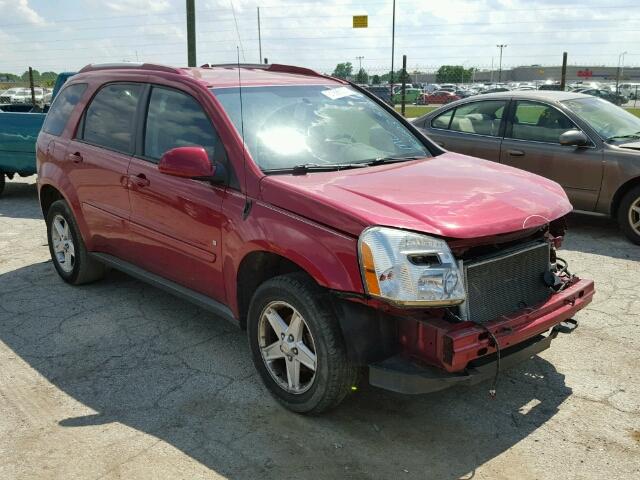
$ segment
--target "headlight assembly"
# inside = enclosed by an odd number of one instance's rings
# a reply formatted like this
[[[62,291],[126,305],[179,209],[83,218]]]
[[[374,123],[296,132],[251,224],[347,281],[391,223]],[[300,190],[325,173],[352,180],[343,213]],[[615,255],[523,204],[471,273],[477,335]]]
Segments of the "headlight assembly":
[[[461,304],[465,299],[465,290],[463,280],[453,256],[445,241],[430,236],[387,227],[370,227],[361,234],[358,244],[360,265],[365,288],[368,294],[402,306],[445,306]]]

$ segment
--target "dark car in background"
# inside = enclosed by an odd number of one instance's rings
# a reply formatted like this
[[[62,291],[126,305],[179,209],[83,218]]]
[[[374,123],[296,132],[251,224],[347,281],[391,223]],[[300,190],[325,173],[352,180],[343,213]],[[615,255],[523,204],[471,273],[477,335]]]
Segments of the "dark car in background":
[[[640,119],[603,99],[579,93],[550,91],[511,91],[466,99],[436,110],[412,122],[441,146],[449,150],[490,160],[522,169],[547,177],[563,186],[575,209],[606,214],[616,218],[622,230],[631,241],[640,244]]]
[[[390,86],[377,86],[367,86],[362,88],[364,88],[386,103],[393,106],[393,103],[391,99],[391,93]]]
[[[611,91],[610,90],[593,88],[588,88],[578,92],[580,93],[597,97],[601,98],[610,102],[616,105],[622,105],[628,102],[628,98],[624,96]]]

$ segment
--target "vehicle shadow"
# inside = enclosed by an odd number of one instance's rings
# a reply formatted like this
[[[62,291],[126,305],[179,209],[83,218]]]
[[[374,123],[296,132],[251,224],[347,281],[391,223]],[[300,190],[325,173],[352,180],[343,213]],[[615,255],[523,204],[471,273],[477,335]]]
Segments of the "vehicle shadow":
[[[198,308],[118,272],[111,271],[103,282],[81,287],[70,287],[59,279],[48,261],[0,275],[0,340],[55,387],[95,411],[95,415],[51,419],[67,430],[118,422],[166,442],[212,470],[231,479],[250,478],[317,478],[320,473],[322,478],[430,478],[445,479],[472,478],[476,468],[504,452],[552,418],[571,391],[553,365],[538,357],[501,376],[496,400],[489,399],[487,383],[423,396],[401,396],[365,386],[353,394],[337,409],[319,418],[296,415],[280,407],[266,392],[253,368],[244,332]]]
[[[627,240],[615,221],[608,217],[573,212],[567,217],[568,231],[562,249],[579,251],[585,253],[590,253],[624,259],[640,260],[640,247]]]
[[[42,219],[42,213],[39,207],[37,189],[35,182],[35,177],[28,177],[6,182],[4,191],[0,197],[0,217],[31,219]]]

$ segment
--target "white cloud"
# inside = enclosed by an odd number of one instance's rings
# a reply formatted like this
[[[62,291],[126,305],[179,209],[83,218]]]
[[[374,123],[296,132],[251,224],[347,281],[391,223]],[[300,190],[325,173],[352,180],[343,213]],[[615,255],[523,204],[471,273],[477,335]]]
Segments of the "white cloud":
[[[110,0],[103,3],[109,9],[121,13],[159,13],[167,11],[172,6],[168,0]]]
[[[0,0],[0,10],[6,13],[9,12],[15,12],[15,16],[12,18],[17,18],[33,25],[44,25],[46,22],[43,17],[30,6],[28,0]],[[5,18],[9,18],[6,15]]]

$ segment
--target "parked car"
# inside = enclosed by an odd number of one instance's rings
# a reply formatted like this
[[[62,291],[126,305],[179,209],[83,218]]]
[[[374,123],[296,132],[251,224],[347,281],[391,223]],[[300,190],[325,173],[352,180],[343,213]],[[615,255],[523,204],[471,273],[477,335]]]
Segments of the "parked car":
[[[388,104],[393,106],[393,102],[391,101],[391,97],[390,86],[381,86],[373,85],[365,87],[368,91],[375,95],[383,101]]]
[[[538,90],[547,91],[560,91],[562,90],[561,85],[558,81],[557,83],[548,83],[542,84],[538,86]]]
[[[407,87],[405,91],[405,103],[415,103],[416,99],[422,94],[422,90],[417,88],[411,88]],[[393,103],[397,104],[401,103],[402,99],[402,88],[400,87],[395,90],[393,97]]]
[[[13,97],[21,92],[21,91],[25,89],[21,87],[14,87],[6,90],[0,93],[0,104],[9,104],[13,103]]]
[[[588,89],[584,89],[579,91],[579,93],[598,97],[608,101],[616,105],[622,105],[628,102],[628,98],[606,89],[597,89],[592,88]]]
[[[304,68],[283,65],[217,66],[186,70],[152,64],[87,66],[69,81],[55,101],[38,138],[38,190],[54,267],[62,279],[75,286],[102,278],[107,264],[190,300],[246,328],[253,361],[268,390],[291,411],[318,413],[336,405],[351,391],[364,368],[372,385],[404,393],[424,393],[494,377],[500,368],[525,359],[548,347],[559,332],[570,332],[577,324],[569,319],[593,299],[593,282],[570,275],[555,253],[564,233],[564,217],[572,208],[560,186],[539,176],[489,162],[443,151],[377,97],[366,90]]]
[[[523,169],[546,177],[562,185],[576,209],[607,214],[617,219],[622,230],[631,241],[640,244],[640,119],[625,110],[599,98],[571,92],[513,92],[491,95],[465,100],[430,113],[412,122],[420,128],[434,141],[448,150],[478,157]]]
[[[33,175],[36,171],[36,160],[35,149],[36,139],[44,121],[48,107],[34,107],[26,103],[15,103],[11,104],[0,104],[0,195],[2,194],[5,184],[5,175],[12,179],[15,175],[26,176]],[[66,72],[58,75],[53,93],[53,98],[65,81],[74,73]]]
[[[618,88],[618,92],[619,94],[632,100],[637,99],[640,94],[640,83],[621,83]]]
[[[416,104],[420,105],[435,104],[446,104],[460,99],[459,96],[451,92],[441,90],[430,94],[421,94],[416,100]]]
[[[11,103],[22,104],[32,104],[32,94],[30,88],[23,88],[12,96]],[[41,104],[44,102],[44,92],[43,88],[37,87],[34,90],[34,95],[36,103]]]
[[[479,93],[484,94],[495,93],[504,92],[508,92],[510,91],[509,88],[505,87],[492,87],[486,89]]]

